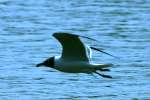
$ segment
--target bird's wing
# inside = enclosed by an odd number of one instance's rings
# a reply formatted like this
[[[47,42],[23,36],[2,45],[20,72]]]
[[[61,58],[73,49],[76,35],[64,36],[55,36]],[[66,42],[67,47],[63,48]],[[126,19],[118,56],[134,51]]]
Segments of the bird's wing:
[[[67,33],[54,33],[53,35],[61,44],[63,49],[62,52],[61,58],[65,60],[80,61],[89,61],[87,54],[87,51],[85,46],[80,39],[78,35],[71,34]]]
[[[86,51],[88,52],[86,52],[89,59],[90,61],[92,57],[92,52],[90,47],[88,46],[86,46]]]

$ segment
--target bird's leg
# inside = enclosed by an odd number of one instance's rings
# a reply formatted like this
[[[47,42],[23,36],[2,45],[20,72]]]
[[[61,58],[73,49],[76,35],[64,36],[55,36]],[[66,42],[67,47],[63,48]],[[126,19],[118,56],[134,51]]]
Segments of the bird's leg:
[[[102,74],[95,71],[95,73],[101,76],[101,77],[108,78],[113,78],[111,76]]]

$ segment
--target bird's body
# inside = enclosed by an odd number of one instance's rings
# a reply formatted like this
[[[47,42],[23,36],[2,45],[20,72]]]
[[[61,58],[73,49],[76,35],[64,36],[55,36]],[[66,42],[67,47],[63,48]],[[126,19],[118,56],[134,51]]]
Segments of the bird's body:
[[[103,69],[104,68],[109,67],[112,65],[110,64],[94,64],[89,62],[81,61],[74,61],[64,60],[60,57],[55,57],[54,64],[55,62],[55,67],[54,68],[60,71],[70,73],[92,73],[99,69]]]
[[[95,64],[91,63],[90,56],[91,58],[91,51],[89,47],[84,44],[83,43],[80,39],[78,35],[71,34],[67,33],[54,33],[53,36],[61,43],[62,47],[62,52],[61,56],[57,57],[58,56],[52,57],[51,57],[46,60],[42,63],[41,63],[36,66],[46,65],[44,66],[50,67],[63,72],[72,73],[88,73],[88,74],[92,73],[96,73],[102,76],[103,77],[111,78],[111,76],[101,74],[96,72],[97,71],[109,71],[108,69],[104,69],[113,65],[111,64]]]

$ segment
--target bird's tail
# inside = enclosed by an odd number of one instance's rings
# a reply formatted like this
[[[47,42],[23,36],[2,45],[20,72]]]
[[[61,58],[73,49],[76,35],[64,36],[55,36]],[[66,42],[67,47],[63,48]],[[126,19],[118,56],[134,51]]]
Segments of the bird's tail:
[[[111,71],[107,68],[113,66],[112,64],[97,64],[99,65],[95,65],[94,68],[95,70],[102,71]]]
[[[112,64],[95,64],[94,68],[97,69],[101,69],[111,67],[114,65]]]

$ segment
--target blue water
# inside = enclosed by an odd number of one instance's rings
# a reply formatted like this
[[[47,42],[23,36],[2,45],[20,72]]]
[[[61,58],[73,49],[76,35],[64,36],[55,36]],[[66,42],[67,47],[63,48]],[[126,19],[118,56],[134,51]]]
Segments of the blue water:
[[[150,54],[149,56],[150,48],[150,13],[150,0],[37,0],[1,0],[0,3],[0,100],[150,100]],[[98,63],[112,63],[116,65],[110,69],[113,71],[105,73],[114,77],[113,79],[105,79],[98,76],[94,77],[86,74],[71,74],[59,72],[55,70],[47,68],[37,68],[34,66],[38,63],[51,56],[58,55],[61,53],[61,45],[52,37],[52,33],[61,31],[62,32],[68,32],[90,37],[99,40],[99,42],[93,42],[84,38],[83,40],[86,44],[104,49],[108,52],[121,58],[120,60],[108,56],[94,51],[92,61]]]

